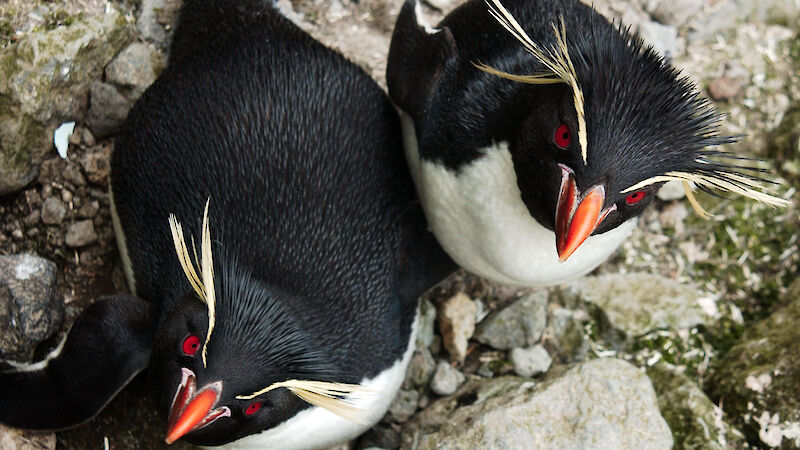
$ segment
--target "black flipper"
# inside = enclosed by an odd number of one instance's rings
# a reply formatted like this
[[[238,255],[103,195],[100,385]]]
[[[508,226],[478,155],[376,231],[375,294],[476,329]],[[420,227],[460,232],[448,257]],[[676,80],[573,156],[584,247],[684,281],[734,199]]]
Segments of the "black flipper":
[[[16,369],[0,372],[0,423],[19,428],[43,430],[57,430],[71,427],[92,419],[137,373],[147,367],[155,329],[155,322],[150,304],[137,297],[126,295],[116,295],[98,301],[87,308],[77,319],[69,332],[60,352],[40,369]]]
[[[436,93],[437,88],[442,77],[456,67],[457,53],[456,43],[450,30],[446,26],[431,34],[418,23],[415,10],[416,0],[407,0],[399,13],[391,43],[387,65],[387,83],[390,96],[398,107],[409,114],[416,120],[426,113]]]

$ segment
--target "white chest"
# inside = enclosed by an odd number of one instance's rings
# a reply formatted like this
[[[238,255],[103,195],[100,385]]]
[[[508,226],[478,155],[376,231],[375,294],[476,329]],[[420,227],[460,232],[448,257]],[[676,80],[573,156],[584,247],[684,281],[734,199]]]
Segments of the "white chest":
[[[635,220],[630,220],[609,232],[589,237],[566,262],[559,262],[554,233],[541,225],[531,216],[522,200],[507,142],[499,142],[484,151],[485,155],[456,173],[439,164],[420,159],[413,120],[401,111],[401,119],[406,156],[430,227],[445,250],[459,265],[476,274],[500,283],[523,286],[556,285],[583,275],[597,267],[629,236],[635,226]]]

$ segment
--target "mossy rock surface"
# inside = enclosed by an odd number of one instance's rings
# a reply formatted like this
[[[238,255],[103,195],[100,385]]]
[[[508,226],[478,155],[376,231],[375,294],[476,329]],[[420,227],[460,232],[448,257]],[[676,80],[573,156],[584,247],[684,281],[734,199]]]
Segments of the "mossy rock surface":
[[[15,44],[0,50],[0,196],[22,188],[36,176],[35,168],[53,148],[52,140],[55,129],[64,121],[81,120],[86,109],[90,82],[101,77],[103,69],[133,36],[133,26],[123,14],[112,9],[104,14],[75,21],[70,25],[46,31],[32,32]]]
[[[718,369],[712,381],[713,388],[725,410],[726,415],[745,433],[751,443],[783,448],[800,448],[800,325],[800,297],[793,288],[795,295],[788,305],[776,311],[769,317],[745,332],[743,338],[717,364]]]

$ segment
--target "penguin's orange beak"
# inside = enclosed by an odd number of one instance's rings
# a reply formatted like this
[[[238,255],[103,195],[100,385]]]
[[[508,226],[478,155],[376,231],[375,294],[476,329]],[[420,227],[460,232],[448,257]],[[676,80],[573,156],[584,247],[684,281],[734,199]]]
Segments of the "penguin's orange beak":
[[[219,399],[222,388],[222,383],[218,381],[208,385],[195,394],[196,380],[194,373],[190,370],[182,368],[182,380],[178,388],[170,410],[167,435],[165,439],[167,444],[171,444],[186,434],[207,425],[221,417],[231,417],[230,409],[224,406],[220,408],[212,409]]]
[[[583,197],[579,199],[579,192],[575,182],[574,173],[569,167],[559,164],[562,171],[562,179],[556,211],[556,246],[560,262],[565,262],[583,243],[595,230],[610,212],[616,209],[616,205],[603,210],[605,199],[605,188],[601,185],[596,185],[589,189]]]

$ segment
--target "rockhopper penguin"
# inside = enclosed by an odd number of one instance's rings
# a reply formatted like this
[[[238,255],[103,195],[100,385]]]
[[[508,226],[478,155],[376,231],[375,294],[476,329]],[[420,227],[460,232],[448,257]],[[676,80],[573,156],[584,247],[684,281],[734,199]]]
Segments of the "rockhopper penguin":
[[[116,142],[111,161],[111,201],[120,250],[133,296],[121,295],[96,302],[79,317],[66,339],[45,362],[0,373],[0,422],[20,428],[61,429],[90,420],[134,375],[147,367],[155,402],[164,414],[167,443],[182,439],[194,444],[240,448],[322,448],[356,437],[383,416],[400,385],[413,348],[417,297],[455,267],[429,233],[402,152],[401,128],[395,110],[384,93],[361,69],[301,31],[266,0],[185,0],[167,68],[134,106]]]
[[[707,191],[734,192],[777,206],[787,202],[764,193],[756,173],[741,165],[741,159],[715,147],[734,140],[719,134],[719,116],[706,99],[700,97],[692,83],[624,27],[614,25],[578,0],[470,0],[453,11],[435,28],[422,24],[415,0],[409,0],[401,10],[392,39],[387,70],[389,95],[401,111],[406,155],[429,222],[440,243],[459,265],[483,277],[513,285],[557,284],[592,271],[629,236],[639,215],[665,180],[684,181],[689,200],[699,209],[687,183]]]

